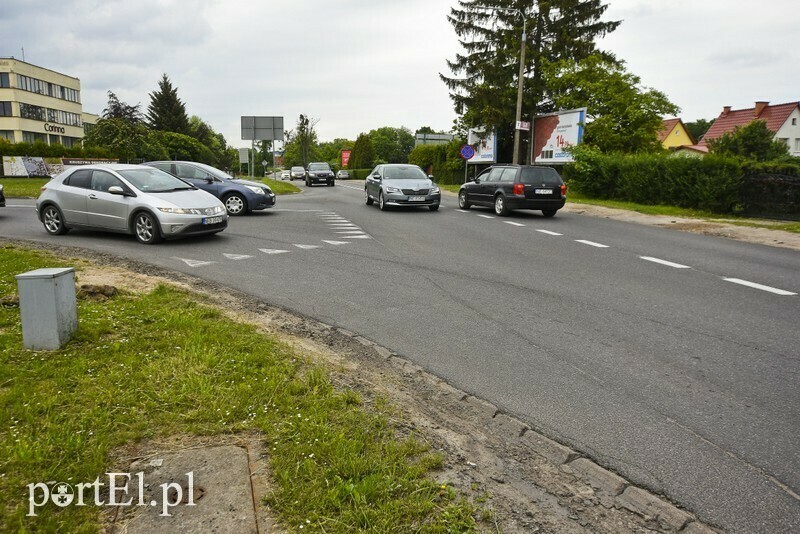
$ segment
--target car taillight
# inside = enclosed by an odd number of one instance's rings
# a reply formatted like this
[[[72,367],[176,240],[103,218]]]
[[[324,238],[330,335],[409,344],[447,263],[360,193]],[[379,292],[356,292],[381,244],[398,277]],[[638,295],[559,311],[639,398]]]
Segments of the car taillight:
[[[513,187],[513,194],[518,195],[524,195],[524,190],[525,188],[524,184],[520,183],[516,183]]]
[[[566,184],[562,184],[561,187],[561,194],[562,196],[566,196],[567,192],[567,188]]]

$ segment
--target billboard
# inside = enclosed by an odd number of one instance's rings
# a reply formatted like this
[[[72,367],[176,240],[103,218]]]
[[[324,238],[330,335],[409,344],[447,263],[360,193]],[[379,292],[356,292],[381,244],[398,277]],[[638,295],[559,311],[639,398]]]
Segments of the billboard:
[[[536,116],[533,122],[534,136],[533,151],[533,161],[538,164],[560,164],[572,162],[573,160],[568,148],[579,144],[583,137],[587,108],[574,109]]]
[[[341,153],[341,164],[343,168],[347,168],[349,163],[349,161],[352,151],[350,150],[342,150]]]
[[[274,116],[241,116],[241,132],[242,140],[260,140],[283,141],[284,137],[284,124],[283,117]]]
[[[489,164],[497,162],[497,136],[496,132],[487,132],[485,128],[473,128],[468,131],[468,138],[467,143],[475,148],[475,155],[466,162],[470,164]]]

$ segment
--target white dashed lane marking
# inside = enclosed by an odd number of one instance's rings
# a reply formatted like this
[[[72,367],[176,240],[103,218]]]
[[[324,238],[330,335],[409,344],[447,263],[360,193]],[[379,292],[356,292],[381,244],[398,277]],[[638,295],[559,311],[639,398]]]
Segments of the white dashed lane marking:
[[[254,257],[250,255],[236,254],[223,253],[223,257],[224,256],[229,259],[234,260],[241,260],[246,259]]]
[[[609,248],[609,246],[602,244],[586,240],[575,240],[576,242],[584,244],[598,248]]]
[[[691,269],[691,267],[684,265],[657,258],[644,256],[640,256],[640,259],[651,262],[679,269]]]
[[[260,249],[258,250],[262,252],[270,255],[287,253],[289,252],[288,250],[276,249]]]
[[[477,214],[478,217],[489,219],[493,219],[496,217],[487,215],[481,214]]]
[[[524,227],[527,225],[511,221],[502,221],[506,224],[507,224],[519,227]]]
[[[344,239],[371,239],[371,236],[361,233],[363,234],[353,235],[347,235],[341,237]]]
[[[562,236],[563,234],[547,230],[541,229],[537,229],[536,231],[547,235],[556,236]]]
[[[723,280],[729,282],[757,289],[779,295],[784,296],[793,296],[798,294],[793,292],[792,292],[756,283],[740,279],[734,278],[723,278]]]
[[[340,234],[361,234],[365,233],[361,230],[344,230],[342,231],[338,231],[335,233]]]
[[[190,267],[199,267],[213,264],[218,262],[210,261],[205,261],[188,259],[175,257],[174,259],[182,261]]]
[[[294,244],[292,245],[296,247],[305,250],[315,249],[320,247],[318,245],[298,244]]]
[[[350,243],[345,241],[324,240],[322,241],[325,243],[330,244],[335,246],[342,245]]]

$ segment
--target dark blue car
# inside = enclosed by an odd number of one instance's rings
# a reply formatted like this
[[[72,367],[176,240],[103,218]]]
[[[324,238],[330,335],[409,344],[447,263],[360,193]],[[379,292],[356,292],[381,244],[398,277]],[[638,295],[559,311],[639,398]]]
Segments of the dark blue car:
[[[276,196],[266,184],[252,181],[237,179],[218,169],[201,163],[182,161],[155,161],[144,164],[170,173],[215,196],[223,202],[229,215],[234,216],[242,215],[250,211],[261,210],[273,207],[276,201]]]

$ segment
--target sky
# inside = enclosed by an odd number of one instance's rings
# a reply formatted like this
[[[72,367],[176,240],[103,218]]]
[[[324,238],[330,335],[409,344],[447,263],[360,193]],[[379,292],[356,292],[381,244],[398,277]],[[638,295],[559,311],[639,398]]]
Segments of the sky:
[[[293,128],[301,112],[317,120],[319,139],[356,138],[359,133],[385,126],[450,130],[456,115],[439,73],[449,74],[446,62],[459,51],[458,40],[446,17],[456,0],[25,0],[0,0],[0,56],[22,58],[22,48],[27,62],[80,78],[83,110],[99,114],[106,106],[109,89],[126,103],[147,106],[162,74],[166,72],[191,115],[198,115],[236,147],[250,145],[240,137],[241,115],[284,116],[286,128]],[[800,100],[800,48],[794,38],[800,27],[800,13],[795,0],[670,0],[609,0],[605,18],[624,22],[598,45],[616,54],[645,85],[663,91],[681,110],[683,121],[715,118],[726,104],[736,109],[750,107],[758,100],[782,103]]]

